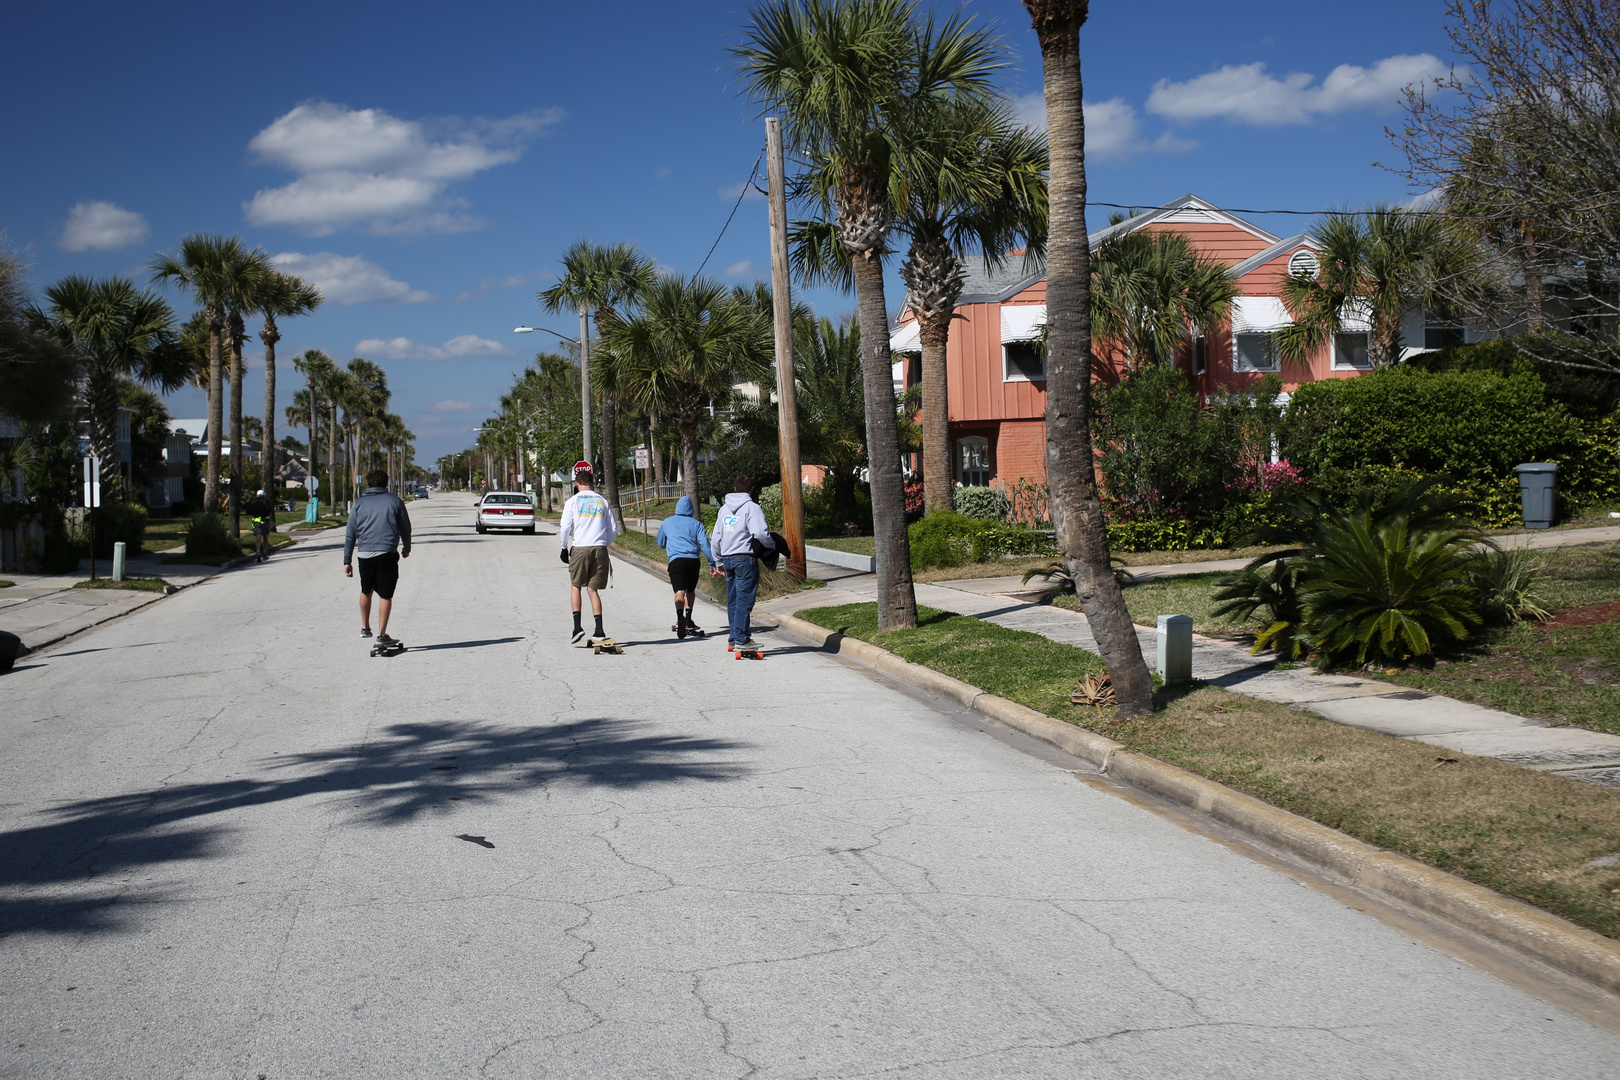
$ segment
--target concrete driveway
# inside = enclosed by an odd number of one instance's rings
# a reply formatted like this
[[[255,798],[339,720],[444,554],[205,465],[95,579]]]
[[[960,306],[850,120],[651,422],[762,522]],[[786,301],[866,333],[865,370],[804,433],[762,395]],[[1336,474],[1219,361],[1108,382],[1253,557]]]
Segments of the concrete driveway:
[[[569,646],[565,580],[554,536],[474,535],[467,497],[413,504],[419,547],[404,565],[395,632],[412,650],[392,659],[369,658],[332,534],[22,661],[0,688],[0,1075],[43,1078],[850,1077],[1620,1077],[1620,1040],[1266,868],[822,655],[782,648],[763,662],[730,661],[722,639],[675,642],[667,585],[622,565],[607,596],[608,626],[628,652],[598,656]]]

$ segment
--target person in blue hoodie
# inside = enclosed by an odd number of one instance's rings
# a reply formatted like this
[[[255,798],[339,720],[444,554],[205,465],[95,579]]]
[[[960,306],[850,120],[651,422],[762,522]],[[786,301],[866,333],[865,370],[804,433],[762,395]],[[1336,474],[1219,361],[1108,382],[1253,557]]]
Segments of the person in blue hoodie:
[[[674,516],[663,521],[657,536],[657,544],[667,552],[669,577],[673,588],[677,620],[672,629],[681,640],[690,635],[702,638],[706,633],[692,622],[691,615],[701,569],[700,552],[712,568],[715,564],[708,537],[699,519],[691,498],[683,495],[677,503]]]

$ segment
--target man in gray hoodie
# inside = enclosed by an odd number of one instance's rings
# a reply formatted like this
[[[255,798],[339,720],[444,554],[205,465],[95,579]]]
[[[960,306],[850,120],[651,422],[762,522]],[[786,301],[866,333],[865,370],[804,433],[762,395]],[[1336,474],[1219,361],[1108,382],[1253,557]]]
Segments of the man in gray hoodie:
[[[377,470],[366,474],[366,488],[355,502],[347,523],[344,548],[344,574],[354,577],[353,559],[357,557],[360,563],[360,607],[363,639],[371,637],[370,618],[373,591],[379,596],[378,644],[386,647],[398,643],[387,634],[393,596],[398,580],[400,559],[409,557],[411,550],[411,529],[410,520],[403,501],[387,491],[388,477],[385,471]]]
[[[726,497],[719,510],[711,539],[712,551],[723,567],[727,581],[727,604],[730,625],[728,651],[740,648],[758,648],[751,636],[750,619],[758,589],[759,567],[753,550],[756,541],[768,549],[775,547],[763,512],[751,495],[752,479],[744,474],[735,478],[734,492]]]

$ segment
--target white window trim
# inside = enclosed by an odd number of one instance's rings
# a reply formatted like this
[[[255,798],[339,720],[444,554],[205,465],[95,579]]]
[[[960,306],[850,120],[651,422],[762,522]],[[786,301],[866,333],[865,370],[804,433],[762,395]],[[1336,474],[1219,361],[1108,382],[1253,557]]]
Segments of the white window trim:
[[[1278,373],[1281,369],[1280,359],[1276,350],[1274,333],[1266,332],[1232,332],[1231,337],[1231,370],[1236,374],[1255,374]],[[1266,338],[1268,343],[1268,354],[1271,362],[1269,367],[1262,368],[1243,368],[1239,366],[1239,353],[1238,349],[1239,337],[1258,336]]]
[[[1031,345],[1031,342],[1023,341],[1016,342],[1003,342],[1001,347],[1003,364],[1003,383],[1024,383],[1043,382],[1047,381],[1045,358],[1042,358],[1042,373],[1039,377],[1033,378],[1020,374],[1013,373],[1010,368],[1008,350],[1008,345]]]
[[[1366,364],[1360,365],[1340,362],[1337,350],[1337,340],[1338,334],[1333,334],[1329,342],[1330,356],[1330,369],[1338,371],[1369,371],[1374,368],[1370,359]],[[1359,333],[1367,336],[1370,350],[1370,331],[1347,331],[1340,333]]]

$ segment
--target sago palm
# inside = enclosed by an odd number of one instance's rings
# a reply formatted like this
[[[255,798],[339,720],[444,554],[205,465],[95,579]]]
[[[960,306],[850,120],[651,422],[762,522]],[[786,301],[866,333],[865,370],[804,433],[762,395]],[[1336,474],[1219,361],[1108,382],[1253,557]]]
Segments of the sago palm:
[[[1108,538],[1096,478],[1091,432],[1091,366],[1092,344],[1089,243],[1085,221],[1086,187],[1079,36],[1089,12],[1089,0],[1025,0],[1042,54],[1043,84],[1051,165],[1048,179],[1050,226],[1047,245],[1048,370],[1046,419],[1051,516],[1058,548],[1075,581],[1078,597],[1117,695],[1119,712],[1127,718],[1152,710],[1152,683],[1123,594],[1112,573]]]
[[[780,114],[786,143],[826,180],[816,198],[831,209],[837,236],[849,258],[863,336],[863,377],[878,576],[879,626],[884,630],[916,627],[916,605],[911,576],[900,454],[898,418],[894,406],[883,275],[890,234],[905,199],[897,157],[909,114],[952,97],[988,99],[994,92],[993,81],[1002,53],[992,36],[956,16],[938,24],[904,0],[771,0],[754,11],[742,45],[734,50],[749,94],[764,110]]]
[[[543,309],[554,314],[570,309],[590,313],[599,338],[605,333],[605,321],[634,306],[658,279],[656,264],[633,245],[623,243],[607,246],[581,242],[574,244],[563,257],[564,274],[556,285],[538,294]],[[623,519],[617,474],[618,454],[617,442],[618,382],[612,371],[600,371],[608,385],[600,388],[602,399],[602,491],[622,529]],[[593,360],[591,375],[598,375],[599,365]]]
[[[255,293],[253,310],[264,319],[259,336],[264,346],[265,360],[265,395],[263,445],[263,485],[268,491],[275,485],[277,470],[275,437],[276,379],[276,346],[280,339],[278,320],[311,313],[321,305],[323,298],[318,289],[295,276],[273,270],[259,286]]]
[[[58,339],[83,357],[84,369],[83,397],[88,417],[92,452],[102,460],[109,480],[116,476],[118,417],[121,379],[128,378],[169,391],[178,389],[185,381],[184,363],[173,342],[174,316],[168,304],[154,294],[141,292],[127,279],[115,277],[98,281],[75,275],[64,278],[46,290],[47,316]]]

